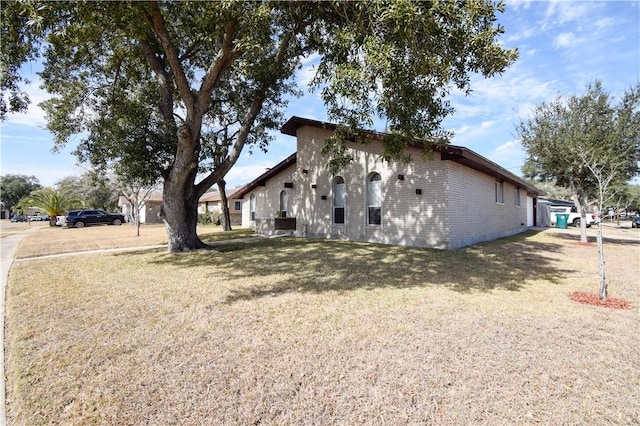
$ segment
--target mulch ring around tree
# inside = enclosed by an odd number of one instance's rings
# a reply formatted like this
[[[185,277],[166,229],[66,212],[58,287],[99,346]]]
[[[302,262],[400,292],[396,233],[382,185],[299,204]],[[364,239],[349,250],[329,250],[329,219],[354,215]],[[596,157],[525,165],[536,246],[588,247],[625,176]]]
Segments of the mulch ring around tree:
[[[597,294],[576,291],[569,294],[568,297],[572,300],[579,303],[610,308],[615,309],[631,309],[632,305],[627,301],[623,299],[608,297],[602,301]]]

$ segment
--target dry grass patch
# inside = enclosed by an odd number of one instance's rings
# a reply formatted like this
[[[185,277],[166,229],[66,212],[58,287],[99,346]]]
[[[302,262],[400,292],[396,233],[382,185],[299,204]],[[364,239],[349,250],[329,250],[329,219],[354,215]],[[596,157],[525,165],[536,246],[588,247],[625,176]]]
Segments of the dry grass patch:
[[[276,239],[218,245],[217,250],[174,255],[162,251],[84,256],[81,262],[41,259],[15,263],[11,271],[7,311],[7,399],[9,424],[462,424],[551,423],[630,424],[640,422],[640,351],[637,338],[639,289],[637,284],[639,244],[631,242],[608,242],[607,251],[611,294],[634,302],[631,310],[612,310],[577,304],[566,297],[570,291],[597,291],[597,261],[595,248],[576,246],[571,238],[541,232],[451,252],[326,240]]]
[[[35,222],[11,222],[8,220],[0,220],[0,238],[4,238],[8,236],[19,234],[24,232],[33,230],[34,231],[49,226],[47,222],[43,222],[39,221]]]
[[[36,232],[27,234],[16,251],[16,258],[20,259],[55,254],[92,250],[167,244],[167,236],[165,226],[161,224],[140,226],[140,235],[136,237],[136,231],[134,225],[110,226],[92,226],[80,229],[61,227],[43,227]],[[220,227],[204,226],[198,228],[198,234],[205,241],[215,241],[219,239],[226,239],[242,237],[254,234],[251,230],[240,230],[224,233]]]

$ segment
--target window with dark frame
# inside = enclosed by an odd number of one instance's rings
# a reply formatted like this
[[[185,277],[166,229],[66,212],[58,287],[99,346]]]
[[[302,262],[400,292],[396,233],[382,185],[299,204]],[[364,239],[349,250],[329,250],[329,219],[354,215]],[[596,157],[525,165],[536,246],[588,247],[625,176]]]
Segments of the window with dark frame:
[[[250,199],[250,219],[251,221],[255,221],[256,217],[256,198],[255,194],[251,194]]]
[[[339,176],[334,179],[333,192],[333,223],[337,225],[341,225],[345,223],[345,194],[346,196],[345,187],[345,180]]]
[[[239,201],[235,201],[234,204],[234,210],[236,211],[240,211],[241,209],[241,202]]]
[[[381,225],[382,192],[382,184],[381,177],[378,173],[374,173],[369,176],[367,184],[367,205],[368,209],[367,216],[367,225]]]
[[[288,203],[288,193],[284,190],[283,189],[280,193],[280,217],[285,218],[287,217]]]
[[[496,181],[495,184],[495,202],[498,204],[503,204],[504,202],[504,185],[502,181]]]

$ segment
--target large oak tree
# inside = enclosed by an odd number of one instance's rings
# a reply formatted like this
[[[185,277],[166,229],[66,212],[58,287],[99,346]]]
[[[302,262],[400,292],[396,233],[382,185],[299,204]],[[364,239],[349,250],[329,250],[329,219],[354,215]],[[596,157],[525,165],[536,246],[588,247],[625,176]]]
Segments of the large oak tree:
[[[44,103],[49,127],[59,144],[64,144],[75,134],[83,135],[77,153],[98,166],[113,163],[146,164],[164,180],[163,217],[167,227],[170,251],[192,250],[205,246],[196,235],[197,200],[211,185],[222,180],[245,147],[267,148],[270,130],[279,127],[287,97],[297,92],[295,73],[304,58],[317,58],[316,73],[310,87],[320,92],[331,120],[352,129],[371,127],[375,117],[383,119],[395,137],[386,141],[388,159],[401,158],[407,139],[446,136],[440,122],[453,111],[446,96],[454,88],[469,92],[471,75],[478,73],[487,77],[501,72],[518,57],[516,50],[503,48],[497,40],[503,29],[497,22],[497,12],[504,12],[504,4],[485,1],[392,1],[246,2],[223,1],[217,2],[4,2],[2,10],[2,97],[18,94],[19,64],[42,55],[44,69],[40,76],[52,98]],[[333,154],[340,153],[340,144],[335,144]]]

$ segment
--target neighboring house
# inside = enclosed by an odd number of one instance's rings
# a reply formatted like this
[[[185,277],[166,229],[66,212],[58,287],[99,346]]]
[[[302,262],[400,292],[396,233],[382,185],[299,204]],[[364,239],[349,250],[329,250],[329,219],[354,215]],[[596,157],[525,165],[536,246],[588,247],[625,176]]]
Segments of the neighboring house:
[[[573,201],[568,201],[555,199],[551,199],[546,197],[541,197],[538,201],[537,222],[537,226],[550,226],[556,224],[556,213],[563,213],[567,212],[567,207],[571,213],[579,213]],[[593,204],[589,204],[586,209],[587,213],[591,214],[597,210],[597,205]],[[589,225],[592,222],[588,221]]]
[[[559,211],[564,213],[566,207],[574,207],[574,203],[570,201],[551,199],[544,197],[540,197],[538,201],[537,218],[537,226],[548,227],[555,224],[556,219],[555,214]]]
[[[0,219],[9,219],[10,217],[10,211],[9,209],[5,207],[4,203],[0,202]]]
[[[148,224],[155,223],[162,223],[163,221],[160,214],[162,203],[162,190],[154,190],[147,199],[141,202],[140,215],[140,224],[146,223]],[[133,216],[133,207],[124,196],[120,196],[118,204],[122,212],[128,220],[132,220]]]
[[[222,213],[222,203],[220,193],[219,191],[212,191],[206,193],[201,196],[198,202],[198,214],[204,214],[208,212],[216,217]],[[226,193],[230,215],[231,225],[238,226],[242,223],[242,200],[236,198],[236,194],[241,188],[234,188],[236,189],[226,190]]]
[[[146,201],[142,202],[140,214],[140,223],[162,223],[162,219],[160,215],[163,194],[162,190],[154,190]],[[221,203],[219,191],[206,192],[199,200],[198,205],[198,213],[203,214],[209,211],[212,215],[221,213]],[[236,193],[239,189],[227,190],[227,197],[229,204],[231,221],[232,225],[241,225],[242,201],[234,198]],[[118,205],[127,218],[133,217],[133,208],[124,196],[120,196]]]
[[[282,128],[282,133],[297,137],[297,152],[293,154],[236,193],[235,198],[242,198],[242,227],[252,227],[261,233],[271,233],[280,228],[291,228],[296,236],[331,238],[446,249],[453,249],[518,233],[536,224],[536,199],[543,192],[503,168],[466,148],[457,146],[436,147],[430,159],[423,157],[422,141],[416,141],[407,149],[413,161],[407,164],[389,163],[382,160],[381,133],[370,133],[372,141],[368,144],[349,143],[348,150],[355,160],[335,177],[327,169],[327,158],[321,154],[326,138],[332,135],[337,125],[293,116]]]

